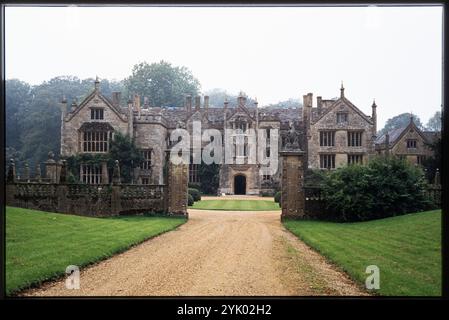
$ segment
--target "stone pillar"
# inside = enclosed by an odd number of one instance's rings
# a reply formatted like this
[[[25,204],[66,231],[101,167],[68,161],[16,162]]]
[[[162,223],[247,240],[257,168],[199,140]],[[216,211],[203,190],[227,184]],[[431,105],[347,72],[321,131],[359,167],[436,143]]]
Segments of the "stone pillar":
[[[119,161],[115,159],[115,163],[113,171],[111,198],[111,214],[114,215],[118,215],[122,209],[121,206],[121,189],[120,172]]]
[[[304,178],[304,151],[281,151],[280,154],[282,157],[282,194],[281,201],[282,209],[281,220],[286,218],[299,219],[305,217],[305,198],[303,186]]]
[[[188,164],[180,164],[174,165],[168,158],[167,167],[168,165],[167,180],[167,193],[166,191],[167,199],[167,214],[181,215],[188,216],[187,210],[188,198]]]
[[[108,173],[107,163],[106,161],[102,161],[101,164],[102,171],[101,184],[109,184],[109,180]]]
[[[434,179],[434,184],[435,186],[439,186],[441,185],[440,178],[440,173],[438,168],[437,167]]]
[[[15,163],[14,159],[10,159],[10,162],[8,168],[7,179],[7,183],[15,183],[16,181],[16,172]]]
[[[55,160],[54,159],[54,155],[52,151],[51,150],[48,154],[48,159],[45,163],[45,166],[46,178],[49,179],[50,183],[57,183],[57,166],[58,166]]]
[[[115,185],[117,185],[121,184],[120,172],[119,161],[117,160],[115,160],[115,165],[113,171],[113,179],[112,183]]]
[[[35,177],[36,182],[41,182],[41,169],[39,161],[36,166]]]
[[[67,200],[68,190],[68,186],[64,183],[66,182],[60,182],[65,184],[56,185],[56,190],[57,206],[56,211],[60,213],[72,213],[70,212],[69,211],[69,205]],[[60,170],[65,170],[63,166]]]
[[[25,165],[23,177],[22,179],[26,182],[30,182],[30,171],[28,162],[25,162]]]
[[[61,166],[59,178],[59,183],[64,184],[67,182],[67,165],[66,160],[61,160]]]
[[[5,190],[5,201],[6,205],[13,206],[15,205],[15,200],[16,186],[15,181],[16,183],[16,175],[15,164],[14,159],[10,159],[10,163],[8,167],[7,177],[6,181]]]

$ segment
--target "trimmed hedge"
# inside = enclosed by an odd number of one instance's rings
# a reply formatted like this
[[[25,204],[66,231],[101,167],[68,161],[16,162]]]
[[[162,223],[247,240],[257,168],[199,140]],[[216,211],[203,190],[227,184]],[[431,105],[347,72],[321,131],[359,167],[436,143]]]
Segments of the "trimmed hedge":
[[[281,201],[281,191],[277,191],[279,192],[276,192],[274,196],[274,200],[276,203],[280,203]]]
[[[201,194],[199,190],[194,188],[188,188],[188,192],[190,196],[191,195],[194,201],[200,201],[201,199]]]
[[[191,194],[189,194],[188,197],[188,206],[192,206],[194,204],[194,200]]]
[[[350,165],[327,173],[322,184],[322,195],[324,199],[327,212],[323,213],[323,218],[341,221],[363,221],[384,218],[408,213],[428,210],[434,208],[434,203],[427,195],[426,190],[428,186],[422,169],[396,157],[381,156],[372,160],[366,165]]]

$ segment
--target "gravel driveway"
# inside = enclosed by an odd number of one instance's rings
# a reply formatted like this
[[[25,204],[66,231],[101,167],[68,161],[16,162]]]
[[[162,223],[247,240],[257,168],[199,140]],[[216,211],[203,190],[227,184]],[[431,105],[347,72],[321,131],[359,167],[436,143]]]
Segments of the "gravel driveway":
[[[279,296],[292,295],[296,296],[323,295],[365,295],[366,293],[352,282],[349,278],[283,228],[279,211],[248,212],[189,210],[189,221],[177,229],[147,241],[121,254],[81,270],[80,290],[65,290],[65,279],[48,283],[39,288],[26,291],[21,295],[46,296],[94,295],[105,296],[208,296]]]

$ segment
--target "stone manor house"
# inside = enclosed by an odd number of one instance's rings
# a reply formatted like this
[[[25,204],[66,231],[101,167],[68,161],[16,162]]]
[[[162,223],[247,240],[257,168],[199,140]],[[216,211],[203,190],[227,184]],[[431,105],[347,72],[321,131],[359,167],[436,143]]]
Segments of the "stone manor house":
[[[404,155],[415,159],[419,164],[429,152],[424,146],[427,137],[412,123],[401,131],[377,137],[377,107],[374,101],[371,107],[371,115],[366,115],[345,96],[342,84],[339,98],[326,100],[318,95],[314,106],[312,93],[303,96],[303,106],[295,108],[259,108],[257,104],[248,105],[245,95],[240,93],[236,107],[230,108],[226,100],[223,106],[209,106],[209,96],[186,97],[184,108],[168,108],[149,105],[147,97],[142,104],[138,95],[129,100],[127,106],[120,105],[121,96],[120,92],[114,92],[111,98],[105,97],[99,90],[99,80],[97,79],[93,90],[79,105],[73,102],[70,108],[64,98],[62,102],[61,137],[61,158],[83,153],[106,153],[116,131],[133,137],[145,160],[134,171],[134,184],[163,184],[163,170],[166,159],[166,151],[172,146],[169,139],[172,131],[177,128],[185,128],[192,132],[192,121],[201,121],[202,129],[218,129],[222,134],[225,128],[245,129],[279,129],[279,151],[285,147],[290,133],[296,134],[299,148],[305,152],[305,159],[309,169],[332,169],[352,163],[366,163],[372,155],[398,150]],[[219,193],[234,194],[254,194],[271,193],[279,186],[281,168],[273,175],[260,175],[258,164],[248,163],[248,140],[241,148],[236,148],[235,156],[243,159],[243,164],[221,164],[219,174]],[[110,183],[106,167],[81,164],[79,179],[86,183]],[[190,164],[188,180],[192,183],[201,183],[198,164]],[[270,151],[268,147],[267,157]]]

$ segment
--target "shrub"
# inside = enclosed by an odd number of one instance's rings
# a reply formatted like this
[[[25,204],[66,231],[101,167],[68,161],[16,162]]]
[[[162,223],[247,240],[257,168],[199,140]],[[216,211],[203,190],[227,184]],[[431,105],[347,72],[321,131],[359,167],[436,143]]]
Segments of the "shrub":
[[[275,193],[274,200],[276,203],[280,203],[281,201],[281,192],[279,191]]]
[[[192,194],[188,194],[188,206],[192,206],[194,204],[194,200],[192,196],[190,195]]]
[[[401,160],[395,157],[380,157],[370,161],[367,166],[353,165],[340,168],[327,174],[323,182],[323,194],[327,209],[334,219],[340,221],[361,221],[381,218],[430,209],[433,205],[426,192],[427,184],[421,169],[410,164],[405,160]]]
[[[188,191],[189,195],[191,195],[194,201],[200,201],[201,199],[201,195],[200,191],[194,188],[189,188]]]

